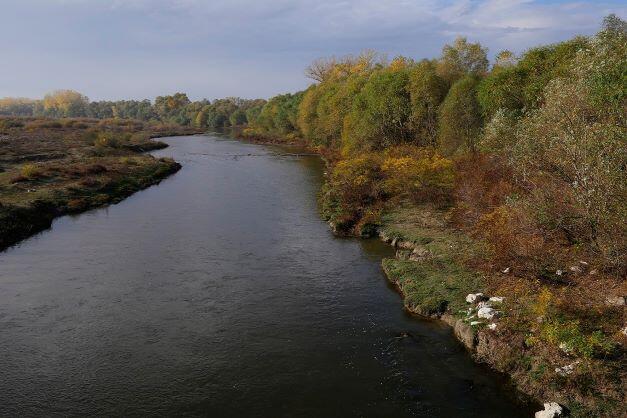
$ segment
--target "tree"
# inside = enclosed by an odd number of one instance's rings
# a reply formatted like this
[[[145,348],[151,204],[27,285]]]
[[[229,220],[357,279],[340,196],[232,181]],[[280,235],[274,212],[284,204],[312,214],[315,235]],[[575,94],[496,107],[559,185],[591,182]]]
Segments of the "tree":
[[[494,68],[508,68],[516,65],[517,61],[515,56],[512,51],[508,50],[503,50],[496,55],[495,59]]]
[[[244,125],[247,123],[247,119],[246,114],[242,109],[237,109],[230,115],[229,120],[231,125],[234,126],[239,126]]]
[[[411,111],[410,93],[408,88],[409,80],[409,71],[406,67],[398,70],[387,68],[373,72],[353,101],[353,105],[344,127],[343,138],[346,148],[381,149],[396,143],[407,142],[413,140],[413,132],[410,121]]]
[[[481,76],[486,74],[488,69],[489,63],[487,56],[487,48],[482,47],[480,43],[469,43],[465,37],[457,37],[452,45],[445,45],[442,50],[442,55],[438,64],[438,74],[451,84],[468,73]]]
[[[436,72],[436,62],[425,60],[418,64],[411,70],[409,78],[409,86],[411,105],[411,123],[417,137],[418,144],[423,145],[435,145],[437,142],[437,127],[438,109],[445,97],[447,92],[447,83]]]
[[[479,77],[469,74],[459,80],[452,86],[447,95],[439,110],[439,143],[442,150],[447,156],[453,154],[463,146],[469,151],[474,152],[476,149],[476,142],[482,126],[482,119],[477,97],[477,87],[479,83]]]
[[[48,115],[56,117],[75,117],[86,116],[89,101],[87,97],[78,92],[71,90],[57,90],[44,96],[43,103],[44,112]]]
[[[175,93],[174,95],[166,96],[158,96],[155,100],[154,108],[155,112],[160,119],[166,121],[172,121],[176,119],[184,109],[191,102],[185,93]]]

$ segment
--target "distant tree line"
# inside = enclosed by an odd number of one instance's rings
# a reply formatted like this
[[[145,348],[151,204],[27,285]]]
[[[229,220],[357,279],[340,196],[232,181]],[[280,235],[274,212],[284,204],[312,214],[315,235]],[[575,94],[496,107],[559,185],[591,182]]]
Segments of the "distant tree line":
[[[59,90],[46,95],[42,100],[19,98],[0,98],[0,115],[11,116],[28,116],[57,118],[74,117],[85,117],[103,119],[115,118],[124,119],[135,119],[145,121],[159,121],[212,129],[234,126],[240,126],[248,124],[248,116],[256,117],[266,102],[260,98],[251,100],[234,97],[219,99],[213,101],[205,100],[192,102],[183,92],[167,96],[160,96],[155,99],[154,103],[149,100],[90,101],[87,97],[78,92],[70,90]]]

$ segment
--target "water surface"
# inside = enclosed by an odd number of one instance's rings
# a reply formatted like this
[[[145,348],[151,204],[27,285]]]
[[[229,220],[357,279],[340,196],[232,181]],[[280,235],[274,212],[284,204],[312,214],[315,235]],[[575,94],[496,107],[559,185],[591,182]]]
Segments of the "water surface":
[[[323,168],[318,157],[290,155],[290,150],[242,143],[222,137],[197,136],[166,139],[171,146],[155,154],[172,157],[183,164],[182,170],[159,185],[136,194],[121,203],[73,217],[62,217],[48,230],[0,254],[0,416],[139,416],[201,415],[215,417],[298,417],[349,416],[500,417],[530,416],[513,399],[500,377],[473,363],[446,326],[413,318],[403,312],[400,297],[386,282],[380,268],[381,257],[390,255],[390,249],[378,242],[335,238],[318,215],[316,201]]]

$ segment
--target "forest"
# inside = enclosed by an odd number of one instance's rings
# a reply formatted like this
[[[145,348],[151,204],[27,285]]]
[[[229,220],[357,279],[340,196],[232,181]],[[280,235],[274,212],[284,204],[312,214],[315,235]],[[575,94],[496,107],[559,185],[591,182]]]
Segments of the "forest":
[[[558,261],[550,260],[556,241],[594,254],[609,269],[625,274],[627,196],[625,126],[626,35],[626,23],[615,16],[606,17],[601,31],[594,37],[579,37],[560,43],[530,49],[518,57],[508,50],[499,53],[490,67],[486,48],[461,37],[443,48],[440,58],[416,61],[402,56],[389,60],[371,50],[360,55],[317,60],[306,71],[316,82],[303,92],[271,97],[257,114],[250,112],[246,135],[291,140],[299,139],[318,149],[334,163],[324,199],[325,215],[342,230],[359,233],[374,218],[362,219],[385,201],[399,199],[455,207],[459,221],[493,242],[505,264],[512,257],[536,272]]]

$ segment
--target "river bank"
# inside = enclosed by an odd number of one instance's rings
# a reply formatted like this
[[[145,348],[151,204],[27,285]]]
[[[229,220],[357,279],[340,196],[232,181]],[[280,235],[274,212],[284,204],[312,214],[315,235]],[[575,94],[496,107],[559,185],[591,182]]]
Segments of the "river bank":
[[[396,249],[396,258],[383,260],[382,267],[388,279],[401,292],[406,310],[414,314],[443,321],[451,327],[455,336],[468,350],[475,360],[507,375],[522,394],[537,403],[558,402],[566,415],[583,417],[611,417],[624,416],[626,378],[624,370],[624,299],[620,296],[627,293],[626,285],[601,272],[584,259],[574,265],[566,265],[542,278],[531,280],[526,271],[514,261],[511,266],[500,267],[493,247],[481,237],[459,227],[454,220],[460,210],[454,205],[418,205],[393,199],[388,202],[376,202],[359,210],[358,222],[334,223],[333,207],[323,209],[323,215],[328,219],[331,228],[337,235],[376,236]],[[323,195],[335,192],[328,175]],[[326,159],[328,172],[332,174],[336,160]],[[470,304],[466,299],[470,294],[482,293]],[[253,135],[253,142],[263,143],[263,139]],[[275,138],[269,143],[281,142]]]
[[[520,405],[502,377],[473,362],[444,326],[412,316],[400,309],[396,292],[381,276],[380,259],[394,255],[391,248],[378,240],[337,239],[319,216],[315,195],[322,183],[325,169],[320,158],[278,147],[262,147],[212,135],[164,139],[171,146],[153,153],[156,158],[169,157],[184,165],[174,177],[105,209],[58,219],[52,229],[0,254],[0,315],[5,336],[0,342],[0,370],[5,377],[0,384],[0,415],[13,416],[57,414],[193,416],[377,416],[528,417],[534,413]]]
[[[134,193],[157,183],[180,169],[181,165],[170,159],[152,157],[145,152],[165,148],[167,144],[151,139],[166,136],[192,134],[198,131],[188,127],[119,120],[68,119],[61,120],[29,118],[1,118],[0,123],[0,251],[34,234],[50,227],[53,220],[62,215],[79,213],[91,209],[118,202]]]

